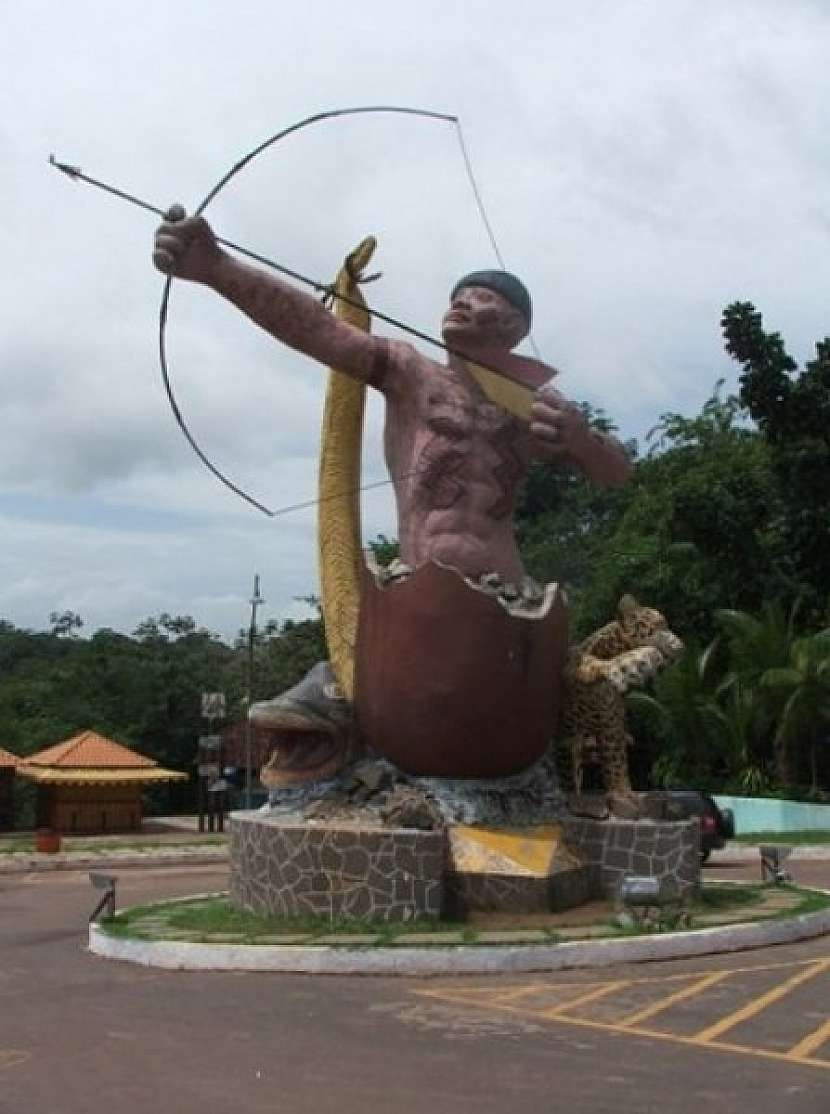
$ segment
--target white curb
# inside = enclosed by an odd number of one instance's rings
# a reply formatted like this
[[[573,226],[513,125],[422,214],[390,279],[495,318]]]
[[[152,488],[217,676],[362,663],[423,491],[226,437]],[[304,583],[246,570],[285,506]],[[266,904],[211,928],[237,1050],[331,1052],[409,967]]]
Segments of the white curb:
[[[638,962],[696,957],[801,941],[830,933],[830,908],[795,917],[657,935],[534,945],[366,946],[204,944],[175,941],[147,941],[110,936],[95,922],[89,926],[89,950],[100,957],[177,970],[234,970],[313,974],[434,975],[516,973],[599,967]]]

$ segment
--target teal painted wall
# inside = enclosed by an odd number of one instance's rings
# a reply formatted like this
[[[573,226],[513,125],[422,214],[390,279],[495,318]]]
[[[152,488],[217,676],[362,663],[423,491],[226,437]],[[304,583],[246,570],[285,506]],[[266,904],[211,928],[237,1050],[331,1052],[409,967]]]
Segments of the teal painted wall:
[[[830,830],[830,805],[814,805],[774,799],[750,798],[716,795],[715,799],[719,807],[732,809],[735,816],[735,827],[738,834],[756,832],[783,832],[799,830]]]

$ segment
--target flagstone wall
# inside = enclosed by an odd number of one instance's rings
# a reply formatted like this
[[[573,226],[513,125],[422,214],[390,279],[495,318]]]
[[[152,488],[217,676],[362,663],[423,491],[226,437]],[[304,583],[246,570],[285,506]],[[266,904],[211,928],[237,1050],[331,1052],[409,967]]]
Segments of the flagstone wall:
[[[569,847],[578,852],[585,864],[597,870],[597,885],[602,893],[613,897],[624,875],[656,877],[662,881],[673,880],[681,892],[697,886],[700,878],[700,845],[699,822],[696,817],[686,821],[661,822],[649,821],[599,820],[570,816],[563,819],[565,838]]]
[[[255,814],[235,813],[231,819],[231,902],[238,908],[283,917],[313,915],[384,921],[403,921],[439,917],[442,905],[445,837],[442,832],[295,821],[263,818]]]

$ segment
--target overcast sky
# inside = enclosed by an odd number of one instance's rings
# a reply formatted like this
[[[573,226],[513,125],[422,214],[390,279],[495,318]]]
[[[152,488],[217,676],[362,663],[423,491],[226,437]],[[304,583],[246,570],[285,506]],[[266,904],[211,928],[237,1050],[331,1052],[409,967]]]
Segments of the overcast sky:
[[[226,636],[246,623],[252,574],[260,572],[269,616],[308,615],[295,598],[316,590],[316,515],[311,509],[270,520],[232,496],[199,464],[176,427],[163,395],[157,357],[157,314],[162,282],[149,260],[154,218],[49,169],[50,153],[155,204],[194,207],[231,165],[270,134],[318,110],[383,102],[434,109],[460,116],[484,201],[508,266],[524,277],[535,299],[535,339],[569,396],[604,407],[626,437],[641,437],[666,410],[696,413],[719,377],[734,385],[735,369],[722,353],[718,317],[728,301],[752,299],[802,362],[830,329],[830,5],[820,0],[581,0],[445,0],[281,3],[277,2],[30,0],[5,6],[0,25],[3,436],[0,442],[0,615],[23,627],[45,628],[51,611],[75,610],[90,631],[103,625],[129,631],[151,613],[186,613]],[[241,173],[207,212],[218,233],[326,281],[363,235],[376,233],[382,279],[367,291],[377,307],[434,333],[452,281],[468,270],[495,265],[451,127],[417,118],[367,116],[324,123],[286,139]],[[273,508],[314,497],[325,373],[263,335],[208,291],[180,285],[173,290],[169,331],[171,374],[184,414],[209,456],[239,484]],[[364,534],[396,533],[394,511],[387,488],[363,496]],[[378,446],[381,413],[374,403],[366,432],[365,481],[384,477]]]

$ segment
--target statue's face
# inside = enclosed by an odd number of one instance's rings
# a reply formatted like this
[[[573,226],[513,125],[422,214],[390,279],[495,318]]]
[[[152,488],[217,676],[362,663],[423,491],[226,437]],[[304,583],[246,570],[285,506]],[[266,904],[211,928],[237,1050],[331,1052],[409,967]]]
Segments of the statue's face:
[[[527,330],[523,317],[502,295],[486,287],[471,286],[461,288],[454,296],[442,321],[442,336],[449,347],[457,347],[463,350],[465,343],[471,346],[493,345],[510,350],[524,336]]]

